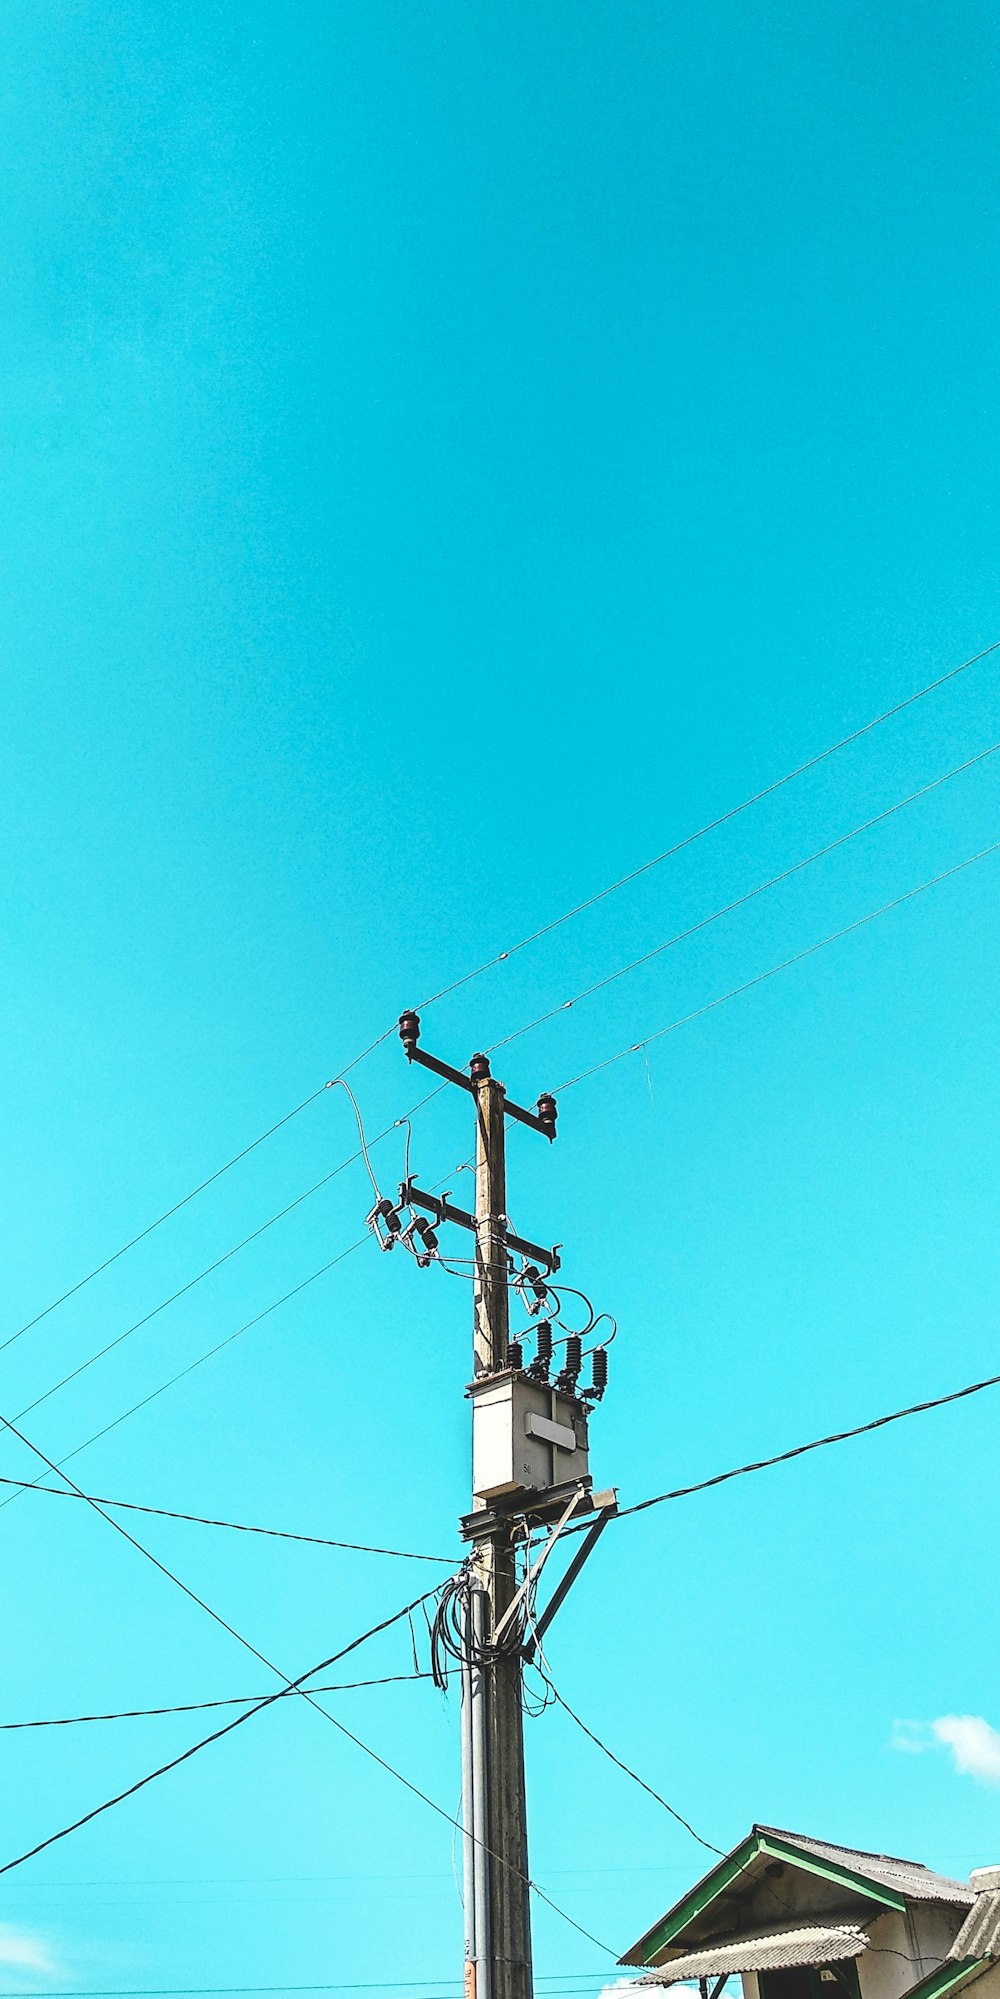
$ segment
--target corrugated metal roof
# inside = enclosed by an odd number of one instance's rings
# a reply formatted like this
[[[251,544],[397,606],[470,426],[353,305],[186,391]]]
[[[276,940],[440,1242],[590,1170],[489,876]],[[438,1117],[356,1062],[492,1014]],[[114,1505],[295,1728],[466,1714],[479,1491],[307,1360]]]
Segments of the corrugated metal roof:
[[[972,1906],[975,1896],[970,1885],[936,1873],[915,1861],[839,1846],[775,1827],[756,1825],[754,1830],[766,1836],[770,1834],[794,1844],[804,1852],[846,1867],[876,1884],[888,1887],[911,1899],[945,1902],[967,1907]]]
[[[867,1946],[869,1937],[858,1926],[846,1924],[830,1925],[807,1924],[790,1929],[759,1931],[741,1938],[699,1948],[675,1958],[637,1982],[641,1985],[667,1985],[686,1978],[710,1978],[734,1973],[814,1966],[860,1956]]]
[[[977,1894],[973,1905],[965,1919],[948,1953],[948,1959],[955,1961],[972,1957],[1000,1958],[1000,1889]]]

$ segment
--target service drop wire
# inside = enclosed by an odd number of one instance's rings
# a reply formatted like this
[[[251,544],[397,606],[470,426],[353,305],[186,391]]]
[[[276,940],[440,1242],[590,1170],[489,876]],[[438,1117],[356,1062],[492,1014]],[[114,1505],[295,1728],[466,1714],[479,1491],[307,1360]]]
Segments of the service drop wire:
[[[425,1599],[418,1598],[292,1680],[256,1702],[240,1715],[222,1725],[169,1760],[160,1764],[126,1787],[12,1859],[0,1865],[0,1875],[10,1872],[134,1795],[160,1777],[179,1767],[207,1747],[233,1732],[258,1714],[294,1693],[309,1697],[305,1690],[305,1683],[407,1615]]]
[[[438,1803],[323,1706],[302,1683],[323,1667],[317,1667],[293,1681],[268,1657],[200,1596],[123,1525],[92,1499],[87,1499],[94,1511],[212,1620],[284,1682],[282,1692],[294,1691],[367,1757],[450,1826],[460,1825],[455,1816]],[[486,1848],[492,1858],[511,1871],[540,1899],[580,1934],[613,1957],[613,1951],[554,1901],[540,1885],[492,1848]],[[130,1793],[123,1793],[36,1845],[27,1852],[0,1867],[0,1874],[9,1871],[71,1832]],[[59,1467],[9,1419],[0,1414],[0,1425],[8,1430],[53,1473],[59,1473]],[[234,1728],[260,1709],[252,1709],[196,1745],[191,1754]],[[410,1611],[439,1593],[440,1585],[409,1604],[401,1615],[408,1615]],[[149,1781],[173,1767],[173,1763],[160,1767],[144,1781]],[[67,1473],[60,1472],[67,1485],[75,1485]],[[74,1487],[81,1497],[88,1498],[79,1487]],[[187,1760],[184,1754],[174,1762]]]
[[[115,1510],[123,1510],[176,1521],[337,1550],[426,1562],[453,1567],[454,1558],[362,1543],[208,1516],[70,1489],[55,1488],[40,1482],[0,1475],[0,1485],[71,1500],[82,1500]]]

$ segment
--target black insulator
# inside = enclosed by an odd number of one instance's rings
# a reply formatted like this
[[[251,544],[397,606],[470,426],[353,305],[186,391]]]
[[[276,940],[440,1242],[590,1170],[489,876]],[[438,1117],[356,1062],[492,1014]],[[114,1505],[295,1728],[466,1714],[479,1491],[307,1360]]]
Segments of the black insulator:
[[[570,1334],[567,1338],[565,1364],[563,1372],[568,1383],[574,1386],[578,1379],[582,1366],[582,1340],[578,1334]]]
[[[557,1118],[557,1109],[555,1097],[550,1093],[544,1093],[538,1098],[536,1108],[539,1121],[547,1130],[550,1139],[554,1138]]]
[[[471,1079],[475,1082],[482,1080],[490,1076],[490,1064],[487,1056],[482,1053],[477,1053],[472,1056],[469,1066]]]
[[[506,1355],[506,1366],[513,1371],[521,1372],[523,1368],[523,1348],[521,1340],[508,1340]]]
[[[428,1251],[435,1251],[438,1247],[439,1239],[430,1223],[418,1218],[416,1226]]]
[[[412,1053],[419,1039],[420,1026],[419,1015],[413,1010],[402,1013],[398,1022],[400,1038],[408,1055]]]
[[[551,1324],[547,1321],[541,1321],[536,1328],[536,1359],[539,1367],[547,1371],[551,1362],[553,1345]]]
[[[592,1355],[592,1389],[595,1397],[599,1399],[603,1394],[607,1386],[608,1376],[608,1357],[606,1348],[596,1347]]]

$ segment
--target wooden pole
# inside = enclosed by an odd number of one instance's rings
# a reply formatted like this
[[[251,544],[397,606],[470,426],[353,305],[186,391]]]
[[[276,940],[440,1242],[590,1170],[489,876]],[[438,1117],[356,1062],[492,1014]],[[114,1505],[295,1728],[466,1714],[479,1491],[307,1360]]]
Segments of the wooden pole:
[[[493,1999],[532,1999],[531,1941],[528,1878],[521,1661],[519,1649],[501,1653],[487,1670],[487,1810],[491,1910],[490,1941]],[[487,1058],[477,1055],[470,1066],[477,1111],[476,1197],[477,1246],[474,1297],[474,1347],[476,1373],[505,1366],[508,1335],[507,1252],[503,1232],[506,1220],[504,1086],[490,1076]],[[511,1529],[503,1524],[481,1544],[481,1573],[488,1601],[489,1629],[495,1629],[516,1591],[515,1555]]]

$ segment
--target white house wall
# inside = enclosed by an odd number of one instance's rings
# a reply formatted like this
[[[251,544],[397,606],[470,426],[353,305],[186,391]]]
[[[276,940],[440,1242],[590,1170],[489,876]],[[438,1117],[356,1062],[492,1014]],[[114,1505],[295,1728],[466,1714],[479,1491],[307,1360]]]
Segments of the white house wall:
[[[905,1912],[885,1911],[870,1921],[863,1919],[871,1937],[869,1947],[857,1962],[862,1999],[899,1999],[943,1963],[962,1920],[964,1911],[930,1903],[911,1903]],[[1000,1965],[996,1970],[977,1978],[975,1999],[1000,1999]],[[760,1999],[759,1979],[756,1973],[741,1974],[743,1999]],[[722,1997],[726,1999],[734,1992],[735,1980]],[[828,1989],[832,1999],[840,1988],[830,1985]]]

